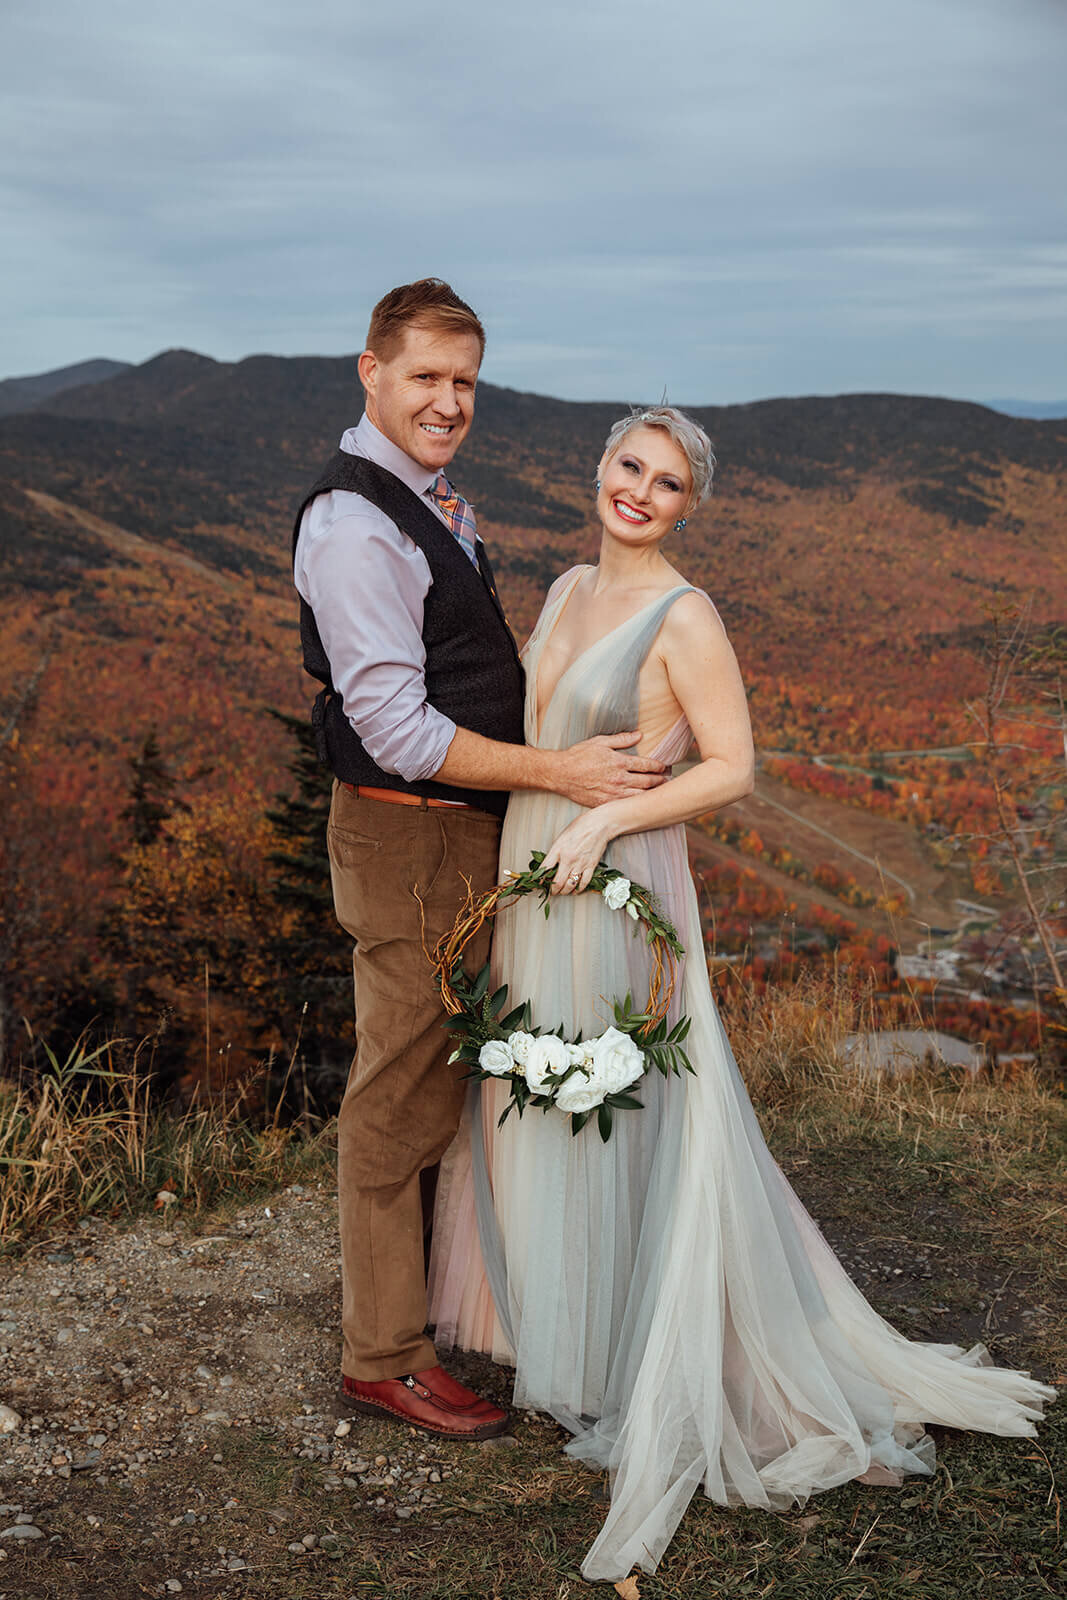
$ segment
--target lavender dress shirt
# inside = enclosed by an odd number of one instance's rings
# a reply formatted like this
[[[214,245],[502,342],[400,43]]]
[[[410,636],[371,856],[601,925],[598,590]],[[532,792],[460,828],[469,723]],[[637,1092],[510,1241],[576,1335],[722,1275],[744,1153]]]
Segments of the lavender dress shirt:
[[[356,493],[336,490],[317,497],[303,514],[293,573],[297,590],[312,608],[344,712],[377,765],[411,782],[432,778],[443,763],[457,726],[426,702],[423,605],[432,581],[426,557],[383,512]],[[425,493],[438,474],[421,466],[392,443],[365,417],[341,437],[340,450],[369,459],[391,472],[425,501],[447,528],[447,520]]]

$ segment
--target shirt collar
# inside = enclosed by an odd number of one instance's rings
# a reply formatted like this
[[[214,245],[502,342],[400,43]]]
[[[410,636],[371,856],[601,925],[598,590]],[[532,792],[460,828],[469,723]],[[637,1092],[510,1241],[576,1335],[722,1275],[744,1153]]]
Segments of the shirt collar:
[[[382,433],[364,414],[357,426],[346,430],[340,442],[340,449],[349,453],[365,456],[397,477],[421,497],[439,476],[435,470],[428,470],[405,453]]]
[[[368,418],[365,413],[356,427],[347,429],[340,440],[340,449],[347,453],[366,457],[390,472],[422,497],[437,479],[438,471],[426,469],[389,440]],[[476,533],[477,542],[483,542],[480,531]]]

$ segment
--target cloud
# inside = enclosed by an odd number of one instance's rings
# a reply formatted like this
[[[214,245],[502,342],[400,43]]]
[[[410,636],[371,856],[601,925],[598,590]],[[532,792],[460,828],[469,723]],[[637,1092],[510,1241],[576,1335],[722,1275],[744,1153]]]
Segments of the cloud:
[[[1058,166],[1067,133],[1062,12],[1037,0],[899,0],[894,8],[857,7],[846,0],[750,0],[750,5],[545,0],[534,9],[473,0],[448,14],[422,0],[396,8],[314,0],[302,7],[188,0],[179,8],[101,0],[90,10],[69,0],[9,0],[3,24],[0,192],[10,222],[3,276],[6,370],[31,371],[101,353],[133,360],[181,343],[229,360],[253,350],[340,352],[358,347],[371,303],[391,284],[432,271],[447,277],[483,311],[490,333],[487,377],[582,397],[671,391],[708,402],[766,393],[886,387],[1060,398],[1065,319],[1061,279],[1067,205]],[[957,326],[969,316],[980,328],[962,361]],[[709,368],[707,351],[732,352]]]

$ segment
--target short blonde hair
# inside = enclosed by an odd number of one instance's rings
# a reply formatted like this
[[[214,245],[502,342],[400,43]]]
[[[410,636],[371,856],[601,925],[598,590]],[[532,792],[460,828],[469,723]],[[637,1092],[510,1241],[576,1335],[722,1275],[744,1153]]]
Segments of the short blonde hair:
[[[406,328],[416,326],[447,332],[471,334],[478,340],[481,360],[485,349],[485,331],[474,310],[454,292],[449,284],[437,278],[428,278],[394,288],[373,308],[365,346],[382,361],[390,360],[400,346]]]
[[[611,427],[601,459],[606,462],[617,452],[630,432],[640,427],[659,428],[666,432],[685,455],[690,467],[693,485],[690,505],[694,508],[704,501],[711,492],[716,459],[709,436],[694,420],[675,407],[663,405],[639,410],[635,409],[626,417],[620,419]]]

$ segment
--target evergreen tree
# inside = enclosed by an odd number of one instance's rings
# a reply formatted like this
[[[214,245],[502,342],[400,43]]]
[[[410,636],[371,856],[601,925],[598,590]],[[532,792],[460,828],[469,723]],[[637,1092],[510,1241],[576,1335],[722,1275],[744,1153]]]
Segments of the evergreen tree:
[[[185,804],[174,796],[177,780],[166,767],[154,727],[146,735],[138,753],[128,759],[133,775],[127,803],[122,813],[123,819],[130,823],[134,843],[143,846],[151,845],[160,835],[164,823],[173,810]]]
[[[267,890],[279,913],[267,935],[275,985],[265,1008],[265,1021],[282,1040],[285,1056],[275,1077],[283,1079],[295,1052],[295,1065],[289,1076],[289,1097],[302,1103],[305,1091],[318,1111],[335,1111],[342,1095],[354,1046],[351,976],[347,937],[339,927],[334,913],[326,841],[332,784],[331,773],[317,758],[314,733],[308,720],[271,710],[271,714],[290,732],[295,746],[288,766],[296,790],[279,796],[267,815],[280,840],[280,848],[270,854],[277,872]]]

